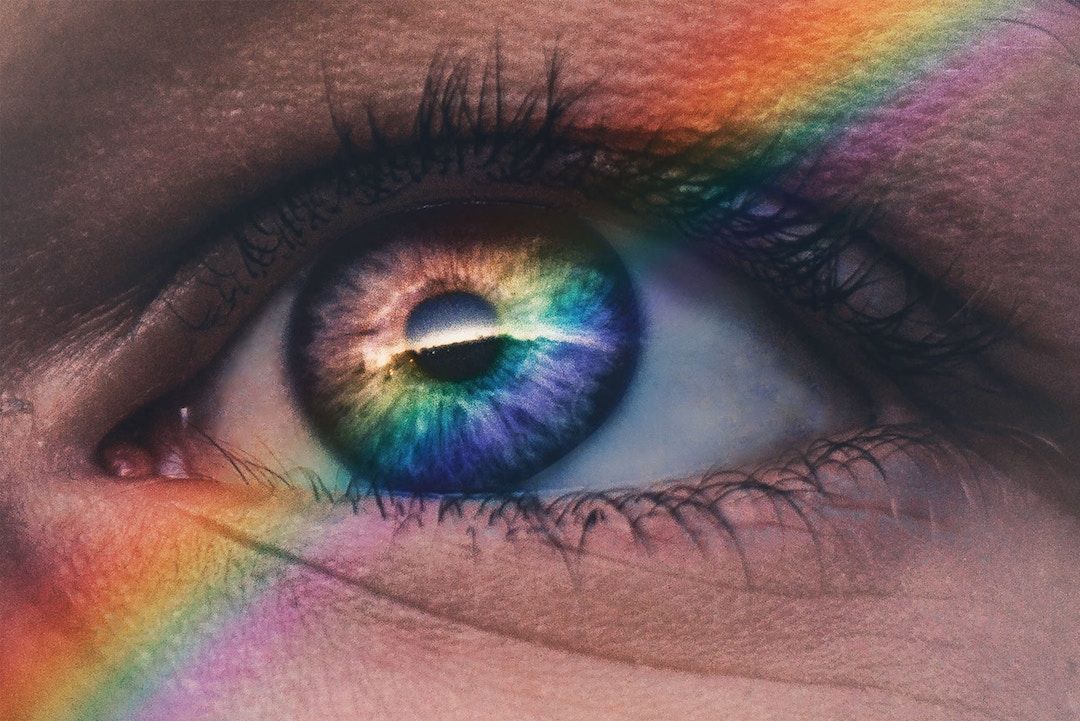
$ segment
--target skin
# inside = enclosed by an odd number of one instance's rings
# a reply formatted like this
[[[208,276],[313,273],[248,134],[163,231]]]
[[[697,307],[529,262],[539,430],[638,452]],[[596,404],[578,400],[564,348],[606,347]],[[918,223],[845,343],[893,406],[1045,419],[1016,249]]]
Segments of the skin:
[[[969,401],[963,381],[948,390],[966,410],[1049,439],[1054,445],[1005,445],[971,463],[941,459],[925,480],[934,489],[976,488],[975,501],[952,489],[902,506],[890,525],[889,488],[819,509],[833,524],[817,549],[791,518],[773,519],[751,501],[737,508],[754,573],[747,581],[731,545],[717,541],[702,555],[672,524],[658,523],[653,553],[636,548],[621,529],[604,530],[572,564],[539,541],[505,542],[498,528],[469,537],[465,520],[398,531],[371,514],[338,515],[246,489],[175,482],[116,483],[91,462],[97,445],[114,424],[207,364],[235,327],[193,338],[169,336],[153,301],[175,255],[215,217],[270,188],[337,144],[325,101],[327,69],[342,114],[375,97],[388,114],[408,117],[432,54],[441,47],[482,58],[499,34],[511,82],[533,77],[547,46],[572,50],[571,80],[605,79],[603,94],[586,112],[628,132],[658,124],[710,129],[725,107],[753,125],[784,122],[758,104],[729,109],[777,73],[791,73],[776,91],[793,102],[818,50],[800,33],[829,21],[829,13],[763,13],[752,3],[566,3],[541,2],[377,3],[363,6],[170,4],[6,6],[0,19],[3,264],[0,370],[0,608],[11,621],[0,633],[0,657],[19,671],[19,690],[63,688],[77,699],[89,692],[94,653],[129,626],[153,628],[162,611],[143,602],[147,583],[185,598],[228,576],[237,589],[206,606],[218,622],[261,597],[249,624],[212,637],[195,686],[185,671],[164,671],[159,693],[191,718],[552,719],[1068,719],[1080,714],[1080,525],[1075,493],[1080,406],[1080,193],[1075,123],[1080,114],[1080,12],[1065,2],[1041,2],[1007,14],[1026,23],[965,40],[923,78],[843,124],[824,148],[811,194],[823,202],[857,193],[878,199],[891,251],[993,315],[1021,314],[1020,330],[992,350],[980,372],[1009,380],[1015,395]],[[258,596],[259,574],[278,568],[254,547],[265,538],[300,538],[281,545],[312,564],[292,563],[269,595]],[[782,62],[734,90],[724,73],[772,63],[754,38],[790,37]],[[42,696],[27,691],[9,707],[14,718],[41,718]],[[670,48],[718,46],[732,48],[724,63],[705,51],[674,59]],[[55,666],[33,660],[42,646],[69,660]],[[117,627],[99,622],[101,607],[124,619]],[[902,418],[919,415],[907,402],[889,403]],[[898,478],[923,479],[894,457]]]

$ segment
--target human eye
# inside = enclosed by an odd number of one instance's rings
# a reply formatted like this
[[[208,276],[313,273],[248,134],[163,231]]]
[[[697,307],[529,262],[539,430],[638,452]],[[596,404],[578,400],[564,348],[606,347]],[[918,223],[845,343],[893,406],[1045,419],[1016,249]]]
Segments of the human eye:
[[[583,97],[561,85],[558,55],[516,107],[502,95],[488,101],[488,86],[502,88],[497,52],[474,87],[466,61],[434,61],[409,136],[391,142],[377,117],[366,117],[367,151],[351,125],[338,131],[344,143],[328,169],[311,173],[271,202],[225,224],[209,245],[216,257],[180,271],[189,280],[168,303],[164,321],[196,334],[230,325],[238,292],[254,293],[280,255],[316,256],[259,314],[237,350],[225,349],[214,368],[120,424],[98,451],[103,466],[132,481],[164,476],[267,485],[386,515],[384,493],[405,518],[426,507],[482,516],[491,506],[546,509],[523,523],[511,513],[507,533],[542,532],[579,540],[602,519],[629,526],[644,545],[650,520],[669,516],[696,540],[703,514],[726,535],[733,534],[726,505],[755,498],[782,517],[827,488],[807,477],[843,458],[840,447],[771,482],[767,460],[831,437],[899,446],[926,433],[911,408],[876,397],[885,377],[898,383],[915,378],[920,362],[946,374],[949,361],[975,353],[991,329],[966,316],[942,320],[948,308],[931,308],[908,270],[886,257],[851,210],[835,211],[795,196],[773,179],[784,171],[766,150],[744,149],[739,168],[721,161],[747,139],[721,136],[696,139],[675,153],[617,148],[594,126],[588,145],[572,138],[582,130],[566,121]],[[832,315],[833,325],[891,364],[882,377],[858,384],[791,331],[761,291],[771,286],[778,301]],[[895,512],[901,495],[882,487],[877,503]],[[358,206],[366,220],[353,226],[345,220]],[[566,193],[584,196],[567,208]]]
[[[141,232],[166,215],[186,229],[164,238],[107,243],[125,262],[88,266],[40,234],[17,245],[17,278],[42,278],[33,258],[48,257],[69,300],[49,305],[56,330],[29,327],[33,306],[15,297],[2,409],[11,437],[0,526],[11,552],[0,597],[13,621],[0,646],[14,669],[15,718],[325,717],[424,718],[702,717],[849,716],[1035,717],[1067,708],[1070,649],[1051,640],[1031,672],[1001,683],[989,658],[1028,659],[1026,638],[1073,633],[1075,400],[1069,323],[1020,272],[999,273],[984,244],[1017,268],[1069,228],[1061,159],[1069,155],[1051,122],[1020,143],[1022,124],[994,104],[1038,105],[1017,89],[979,90],[977,66],[1044,24],[1048,66],[1071,36],[1044,15],[1019,15],[1006,42],[997,22],[898,4],[892,19],[921,40],[904,67],[814,76],[825,47],[883,59],[858,43],[874,37],[877,12],[837,3],[784,23],[731,10],[753,52],[698,69],[695,83],[662,73],[674,98],[705,93],[692,113],[641,78],[618,77],[593,42],[472,41],[470,49],[418,54],[376,83],[370,51],[321,28],[350,51],[285,62],[286,80],[303,65],[317,81],[291,96],[278,79],[233,90],[269,89],[271,100],[236,112],[247,132],[224,136],[242,157],[239,186],[220,193],[207,141],[172,147],[130,192],[142,200],[126,204],[114,184],[96,196]],[[1017,169],[1014,199],[988,179],[1000,170],[963,132],[976,120],[999,129],[995,149]],[[148,186],[175,169],[206,175],[208,188],[148,204]],[[805,54],[780,66],[754,28],[790,30]],[[1076,295],[1074,248],[1061,246],[1061,297]],[[804,111],[794,105],[808,77],[827,101]],[[157,163],[156,146],[128,128],[135,158]],[[53,225],[62,214],[40,199],[17,207]],[[704,8],[660,11],[658,20],[679,29]],[[954,124],[931,112],[941,104],[976,118]],[[87,212],[89,228],[116,225],[101,208]],[[1016,199],[1038,191],[1046,198],[1042,214]],[[1036,171],[1030,146],[1057,148]],[[1047,263],[1031,262],[1032,277],[1048,283]],[[294,119],[267,136],[268,115]],[[159,129],[192,138],[174,118]],[[1041,76],[1047,98],[1066,87]],[[168,103],[199,111],[205,98]],[[260,40],[246,61],[261,68]]]

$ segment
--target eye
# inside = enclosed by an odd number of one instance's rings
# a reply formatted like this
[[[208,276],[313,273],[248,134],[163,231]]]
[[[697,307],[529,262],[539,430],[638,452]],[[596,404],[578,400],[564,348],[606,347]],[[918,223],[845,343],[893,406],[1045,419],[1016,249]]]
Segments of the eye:
[[[809,438],[866,425],[870,407],[863,393],[808,347],[748,283],[689,248],[624,224],[609,224],[603,231],[563,211],[523,204],[471,202],[423,207],[390,215],[350,232],[308,270],[283,288],[214,366],[142,427],[151,427],[150,455],[134,462],[131,443],[107,441],[102,455],[114,469],[146,468],[161,474],[249,480],[249,476],[310,485],[330,497],[360,498],[372,490],[426,494],[607,489],[699,475],[714,467],[743,465]]]

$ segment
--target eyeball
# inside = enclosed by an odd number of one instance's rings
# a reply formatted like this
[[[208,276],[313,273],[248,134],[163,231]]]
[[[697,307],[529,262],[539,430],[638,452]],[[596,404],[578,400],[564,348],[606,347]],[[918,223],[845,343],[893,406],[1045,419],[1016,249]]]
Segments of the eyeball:
[[[278,292],[185,399],[198,439],[186,455],[193,475],[246,483],[265,477],[274,486],[311,487],[315,497],[359,501],[373,491],[404,494],[555,495],[576,491],[601,492],[662,481],[698,478],[714,469],[746,467],[808,440],[867,426],[875,409],[861,387],[830,364],[827,348],[812,346],[749,282],[675,238],[629,223],[581,219],[552,210],[512,203],[465,203],[412,210],[355,228],[314,265]]]

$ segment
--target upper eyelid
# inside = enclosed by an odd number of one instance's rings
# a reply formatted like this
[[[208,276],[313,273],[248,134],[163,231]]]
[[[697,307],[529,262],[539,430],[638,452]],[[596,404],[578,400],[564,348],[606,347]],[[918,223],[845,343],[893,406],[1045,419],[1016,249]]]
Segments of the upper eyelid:
[[[330,162],[297,178],[258,203],[239,209],[223,220],[211,238],[224,265],[208,254],[195,262],[194,283],[212,289],[213,300],[196,311],[173,311],[187,327],[202,330],[226,324],[237,304],[281,257],[309,253],[307,236],[351,205],[374,206],[431,175],[476,174],[505,185],[571,186],[578,192],[678,226],[689,237],[716,241],[715,226],[736,220],[751,228],[743,237],[763,236],[774,253],[747,252],[736,242],[729,250],[743,270],[761,280],[787,268],[787,272],[806,270],[790,263],[799,245],[812,249],[827,274],[844,248],[825,233],[839,227],[841,234],[865,231],[857,214],[848,212],[829,217],[819,209],[812,213],[790,192],[777,215],[765,218],[746,208],[755,200],[783,194],[776,179],[790,185],[791,174],[808,166],[780,144],[722,131],[686,139],[674,146],[661,132],[628,145],[626,137],[611,139],[602,128],[580,128],[573,125],[573,106],[587,94],[560,86],[560,60],[553,56],[544,79],[514,106],[501,91],[492,97],[488,89],[504,87],[486,66],[475,91],[467,62],[433,61],[417,107],[410,140],[392,140],[373,109],[365,115],[367,143],[356,142],[355,127],[336,110],[329,81],[327,85],[328,114],[342,143]],[[898,336],[895,343],[885,343],[880,358],[938,366],[982,349],[993,336],[965,315],[964,323],[941,326],[930,358],[928,344]],[[827,276],[811,277],[810,292],[787,293],[788,299],[841,308],[852,296],[855,285],[831,285],[814,296]],[[838,323],[845,331],[859,333],[900,321],[907,310],[888,319],[873,317]],[[790,227],[819,221],[822,229],[808,237],[776,242]]]
[[[280,223],[283,209],[303,207],[303,198],[313,196],[313,185],[336,179],[335,171],[397,156],[398,164],[389,168],[402,181],[419,182],[400,160],[417,150],[415,142],[382,132],[378,149],[351,134],[330,160],[313,158],[311,165],[271,191],[239,205],[204,226],[204,230],[139,273],[142,292],[124,310],[124,316],[102,334],[101,342],[89,349],[70,336],[56,340],[55,347],[71,347],[70,355],[96,374],[86,380],[102,379],[104,368],[109,368],[108,383],[87,383],[80,393],[92,397],[101,417],[91,420],[71,414],[80,406],[80,394],[65,406],[73,411],[53,413],[55,432],[71,437],[90,452],[115,422],[194,376],[224,347],[240,321],[255,311],[289,269],[300,270],[319,249],[306,237],[287,239],[280,249],[291,250],[289,262],[279,262],[281,253],[272,252],[273,262],[245,266],[237,229],[262,219]],[[515,175],[503,176],[501,187],[522,186],[539,172],[552,171],[568,153],[587,160],[581,173],[568,173],[566,164],[548,178],[576,188],[576,196],[619,202],[642,196],[641,189],[660,177],[668,188],[679,187],[687,177],[713,195],[712,188],[762,175],[763,162],[739,150],[748,148],[746,140],[724,132],[674,139],[661,130],[651,134],[607,134],[603,128],[580,129],[569,124],[567,113],[560,115],[566,123],[544,122],[549,107],[566,108],[566,104],[551,101],[561,90],[556,57],[531,94],[525,87],[514,97],[535,98],[539,114],[499,111],[518,122],[499,126],[504,156],[515,160]],[[489,150],[477,145],[477,134],[462,135],[463,126],[455,120],[444,126],[442,113],[425,115],[450,132],[431,136],[428,147],[449,150],[455,159],[459,148]],[[25,382],[48,386],[63,375],[63,369],[46,366]],[[338,229],[320,233],[319,246],[355,226],[360,217],[338,218]],[[539,143],[548,162],[519,164],[526,146]],[[446,97],[445,88],[461,88],[460,81],[429,83],[428,100]],[[449,77],[462,77],[454,66],[432,65],[436,77],[449,68]],[[237,312],[214,318],[221,304],[237,307]],[[138,383],[119,382],[118,367],[122,376],[137,377]],[[436,171],[430,154],[419,162]],[[724,184],[708,184],[710,174],[723,178]],[[194,326],[204,327],[208,332],[192,332]],[[472,125],[490,138],[484,126]],[[99,394],[108,393],[108,404]]]
[[[409,138],[393,137],[374,109],[362,116],[367,140],[357,143],[356,121],[344,118],[335,106],[331,83],[327,83],[328,116],[341,143],[333,157],[254,201],[242,205],[212,224],[201,249],[192,249],[178,273],[195,258],[196,272],[212,286],[224,279],[231,287],[222,290],[223,304],[184,321],[195,328],[219,325],[230,312],[231,298],[248,292],[248,285],[262,277],[280,255],[290,255],[307,244],[307,236],[350,206],[375,206],[431,175],[443,176],[473,172],[485,180],[505,186],[545,186],[566,189],[659,220],[681,223],[746,190],[766,183],[782,172],[781,154],[770,143],[724,130],[671,140],[663,129],[644,133],[612,133],[607,128],[575,126],[574,106],[586,97],[587,91],[561,85],[561,59],[552,55],[545,75],[514,102],[498,78],[498,56],[474,84],[468,62],[432,61]],[[209,258],[227,256],[225,269]]]

